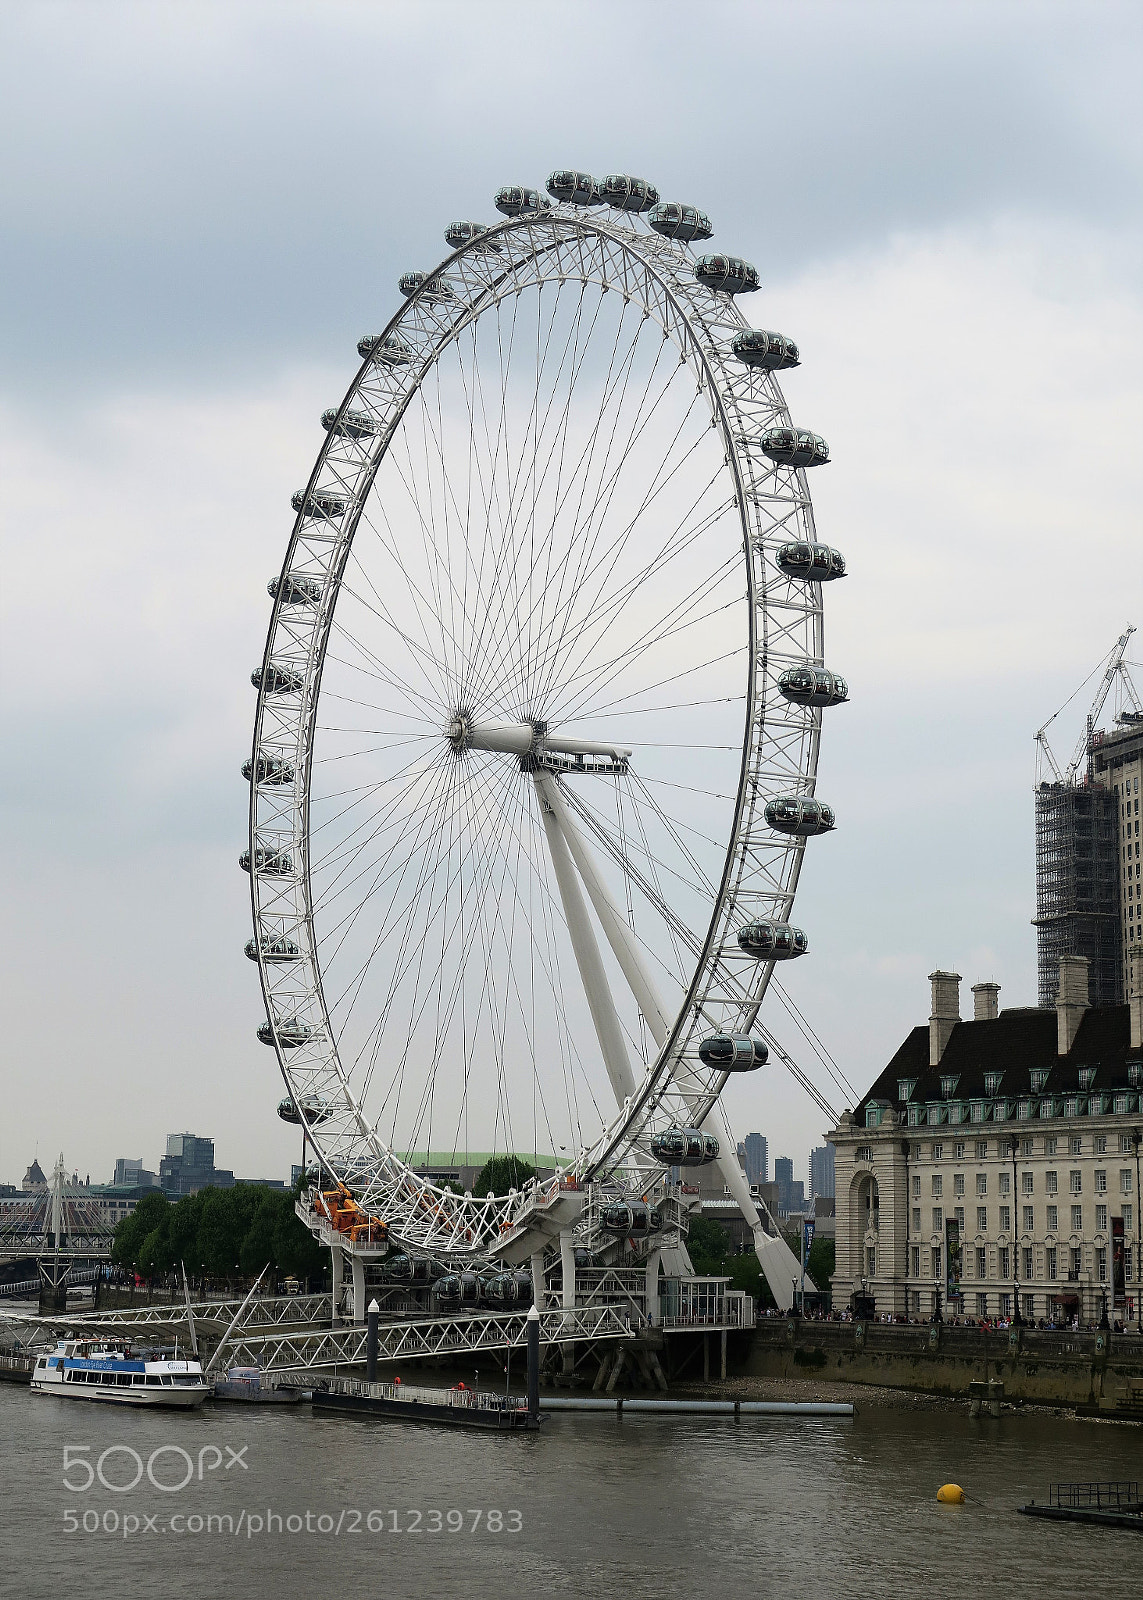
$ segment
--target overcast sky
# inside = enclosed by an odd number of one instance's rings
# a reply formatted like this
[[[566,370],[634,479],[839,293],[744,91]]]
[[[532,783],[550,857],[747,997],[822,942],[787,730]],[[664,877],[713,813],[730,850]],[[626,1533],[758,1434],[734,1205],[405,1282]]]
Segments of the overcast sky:
[[[850,680],[852,705],[827,717],[818,790],[839,812],[839,831],[810,850],[795,915],[814,945],[787,982],[859,1091],[928,1009],[927,971],[946,967],[1003,984],[1002,1005],[1035,1003],[1032,734],[1143,610],[1140,523],[1140,14],[1138,5],[1003,3],[576,3],[9,5],[1,9],[0,436],[3,442],[4,1058],[0,1180],[18,1181],[36,1150],[105,1182],[120,1154],[156,1167],[168,1131],[213,1135],[219,1163],[245,1176],[287,1176],[296,1141],[272,1113],[281,1091],[274,1058],[253,1037],[263,1013],[248,938],[248,884],[239,867],[253,698],[247,675],[263,650],[268,577],[279,568],[291,521],[289,493],[307,478],[319,440],[318,413],[342,395],[356,367],[355,340],[393,314],[400,271],[435,264],[450,219],[491,220],[500,183],[543,184],[553,166],[637,173],[713,215],[718,243],[757,263],[764,286],[749,315],[798,339],[804,366],[785,385],[796,419],[829,438],[834,463],[812,480],[820,536],[845,551],[853,575],[827,591],[827,662]],[[796,1086],[767,1069],[728,1096],[737,1132],[760,1128],[801,1175],[824,1121]],[[1060,742],[1078,734],[1086,693]]]

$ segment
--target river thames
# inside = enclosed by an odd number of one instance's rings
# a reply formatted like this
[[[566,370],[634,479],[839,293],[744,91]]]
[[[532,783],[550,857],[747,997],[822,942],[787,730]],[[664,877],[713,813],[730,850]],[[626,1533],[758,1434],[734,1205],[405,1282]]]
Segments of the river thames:
[[[48,1398],[0,1384],[0,1472],[8,1592],[37,1600],[77,1591],[96,1600],[152,1588],[170,1598],[313,1592],[410,1597],[610,1596],[623,1590],[668,1597],[725,1594],[913,1597],[919,1594],[1040,1595],[1048,1572],[1107,1597],[1138,1595],[1139,1537],[1129,1532],[1022,1519],[1013,1509],[1059,1480],[1138,1478],[1143,1460],[1143,1430],[1038,1414],[974,1422],[964,1412],[864,1407],[853,1420],[551,1416],[539,1436],[490,1436],[312,1415],[309,1408],[210,1406],[188,1415],[134,1412]],[[940,1507],[934,1494],[947,1480],[962,1484],[969,1498],[963,1507]]]

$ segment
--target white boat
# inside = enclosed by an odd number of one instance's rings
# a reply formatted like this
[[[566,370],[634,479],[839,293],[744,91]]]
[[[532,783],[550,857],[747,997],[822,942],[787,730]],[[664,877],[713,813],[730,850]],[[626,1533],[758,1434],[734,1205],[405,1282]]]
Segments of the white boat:
[[[32,1393],[122,1405],[189,1409],[203,1404],[211,1389],[198,1361],[173,1359],[149,1360],[140,1355],[133,1355],[129,1345],[60,1339],[54,1351],[38,1357],[31,1378]]]

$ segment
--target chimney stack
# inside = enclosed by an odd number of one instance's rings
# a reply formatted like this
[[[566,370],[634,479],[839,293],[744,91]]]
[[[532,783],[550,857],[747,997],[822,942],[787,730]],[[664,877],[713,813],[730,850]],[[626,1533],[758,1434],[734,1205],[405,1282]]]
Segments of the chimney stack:
[[[1130,1013],[1130,1048],[1135,1049],[1143,1049],[1143,947],[1136,945],[1129,953],[1129,968],[1128,994]]]
[[[1090,1004],[1089,977],[1089,959],[1075,955],[1062,955],[1059,959],[1059,984],[1056,1003],[1058,1026],[1058,1055],[1063,1056],[1070,1052],[1083,1017]]]
[[[972,992],[974,999],[974,1021],[995,1020],[999,1013],[998,998],[1001,986],[993,981],[985,981],[972,986]]]
[[[959,986],[962,976],[956,973],[938,970],[929,974],[932,998],[932,1011],[929,1023],[930,1055],[930,1066],[939,1065],[953,1028],[960,1020]]]

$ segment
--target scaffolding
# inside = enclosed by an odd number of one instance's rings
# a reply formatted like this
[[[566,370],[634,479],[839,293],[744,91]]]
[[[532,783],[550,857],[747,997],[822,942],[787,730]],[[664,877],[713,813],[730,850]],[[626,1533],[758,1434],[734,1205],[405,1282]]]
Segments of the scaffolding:
[[[1117,801],[1113,793],[1088,781],[1040,783],[1035,795],[1037,916],[1033,918],[1038,940],[1038,1004],[1049,1009],[1056,1004],[1060,955],[1078,955],[1088,958],[1091,1005],[1108,1006],[1123,1003],[1120,932]]]

